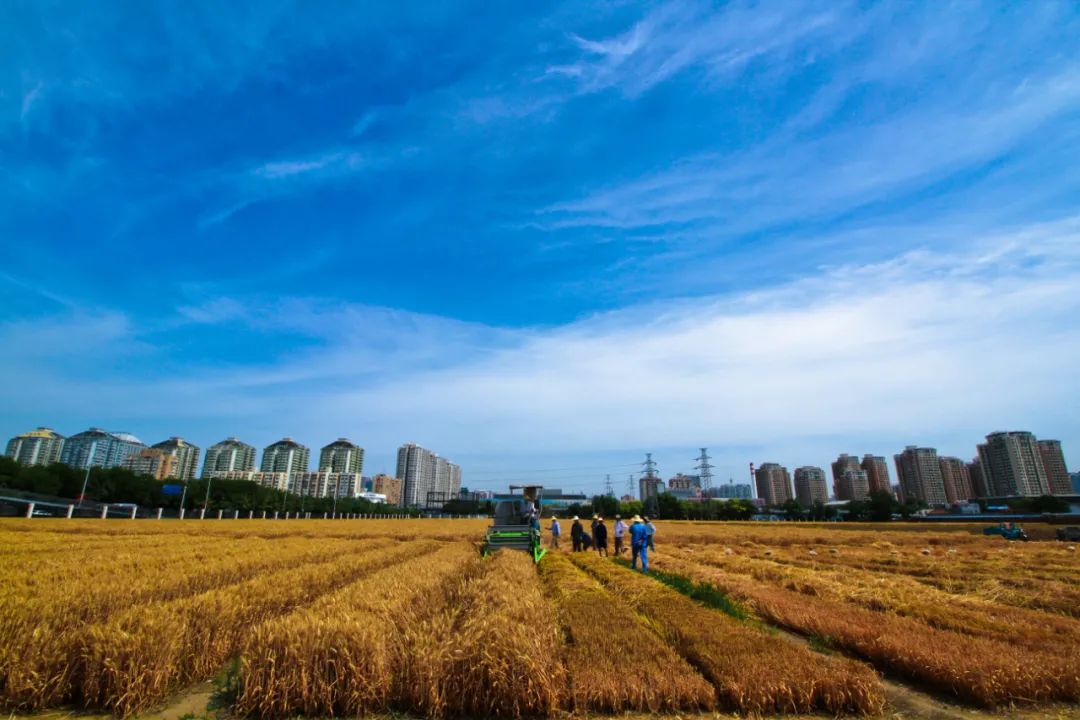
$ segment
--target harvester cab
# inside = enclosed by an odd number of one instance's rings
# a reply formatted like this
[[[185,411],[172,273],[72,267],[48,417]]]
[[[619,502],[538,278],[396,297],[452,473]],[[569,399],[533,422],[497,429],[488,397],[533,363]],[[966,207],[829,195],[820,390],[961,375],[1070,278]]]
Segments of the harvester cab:
[[[534,562],[538,562],[547,551],[541,547],[540,526],[539,521],[541,509],[542,486],[518,486],[510,485],[510,498],[500,500],[496,503],[493,524],[488,528],[482,551],[484,555],[503,549],[511,549],[525,551],[532,555]]]

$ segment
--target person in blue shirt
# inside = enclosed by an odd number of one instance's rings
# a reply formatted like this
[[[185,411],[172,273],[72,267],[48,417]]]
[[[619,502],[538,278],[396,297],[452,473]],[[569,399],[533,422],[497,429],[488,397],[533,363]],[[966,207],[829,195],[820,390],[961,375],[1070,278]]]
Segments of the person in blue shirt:
[[[640,557],[642,566],[641,571],[648,574],[648,563],[647,559],[648,541],[648,536],[645,524],[640,516],[634,516],[633,521],[630,527],[630,533],[632,557],[631,567],[636,570],[638,558]]]
[[[554,549],[559,548],[559,542],[561,534],[561,527],[557,517],[553,515],[550,530],[551,534],[550,547]]]

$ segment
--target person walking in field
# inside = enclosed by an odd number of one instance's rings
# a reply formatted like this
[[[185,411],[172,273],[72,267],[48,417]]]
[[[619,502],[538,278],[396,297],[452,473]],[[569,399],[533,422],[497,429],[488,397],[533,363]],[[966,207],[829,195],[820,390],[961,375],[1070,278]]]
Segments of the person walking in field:
[[[593,535],[596,549],[599,556],[608,557],[608,538],[607,540],[608,531],[602,517],[598,517],[597,521],[595,525]]]
[[[628,529],[626,523],[622,520],[620,515],[615,515],[616,521],[614,527],[614,550],[617,558],[620,556],[624,549],[624,538]]]
[[[557,517],[553,515],[550,529],[551,537],[549,546],[553,549],[558,549],[561,532],[561,527]]]
[[[579,520],[578,516],[574,516],[571,529],[572,549],[573,552],[580,552],[582,549],[582,537],[584,530]]]
[[[648,568],[647,556],[648,546],[648,539],[646,527],[640,516],[634,516],[630,529],[630,537],[632,556],[632,561],[631,565],[632,569],[636,569],[639,556],[641,560],[641,572],[648,574]]]
[[[645,517],[644,522],[646,530],[648,547],[650,551],[655,551],[654,539],[656,528],[649,517]]]

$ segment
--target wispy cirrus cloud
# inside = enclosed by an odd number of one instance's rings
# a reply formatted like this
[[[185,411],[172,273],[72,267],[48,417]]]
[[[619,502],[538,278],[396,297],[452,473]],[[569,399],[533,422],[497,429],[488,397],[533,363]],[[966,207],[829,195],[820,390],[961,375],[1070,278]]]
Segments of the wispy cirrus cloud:
[[[811,141],[784,134],[775,135],[755,146],[730,153],[708,153],[681,159],[668,168],[544,208],[541,215],[552,227],[597,226],[630,229],[705,221],[723,223],[726,230],[749,232],[768,225],[842,213],[870,202],[928,186],[959,170],[987,162],[1006,153],[1049,120],[1074,111],[1080,103],[1080,73],[1069,69],[1058,75],[1020,84],[962,106],[950,105],[910,112],[852,130],[826,133]]]
[[[841,19],[851,19],[842,3],[825,11],[811,4],[793,3],[768,7],[753,7],[746,3],[731,3],[721,10],[697,2],[679,2],[656,7],[625,31],[608,37],[586,38],[574,33],[568,36],[582,53],[574,62],[550,65],[547,74],[567,76],[577,82],[579,91],[589,93],[615,87],[632,98],[683,72],[697,70],[703,78],[719,80],[737,73],[756,60],[768,58],[774,61],[786,61],[793,55],[808,52],[811,43],[819,43],[814,52],[833,49],[833,45],[847,43],[855,33],[853,26],[840,24]]]

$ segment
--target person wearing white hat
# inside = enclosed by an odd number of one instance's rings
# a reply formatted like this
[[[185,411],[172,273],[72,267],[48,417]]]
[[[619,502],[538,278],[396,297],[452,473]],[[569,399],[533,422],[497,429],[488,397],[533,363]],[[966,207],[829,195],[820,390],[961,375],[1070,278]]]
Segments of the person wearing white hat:
[[[582,548],[582,538],[584,531],[578,517],[574,515],[571,529],[572,549],[573,552],[580,552]]]
[[[561,527],[557,516],[553,515],[550,530],[551,535],[550,546],[553,549],[559,549],[559,542],[561,534]]]
[[[632,559],[631,568],[636,569],[639,556],[642,564],[641,572],[648,574],[648,569],[647,553],[648,547],[648,537],[645,525],[640,516],[635,515],[630,528]]]
[[[624,537],[628,529],[627,525],[622,519],[620,515],[616,514],[615,518],[616,520],[614,527],[614,539],[615,537],[614,548],[616,557],[620,557],[624,549]]]

